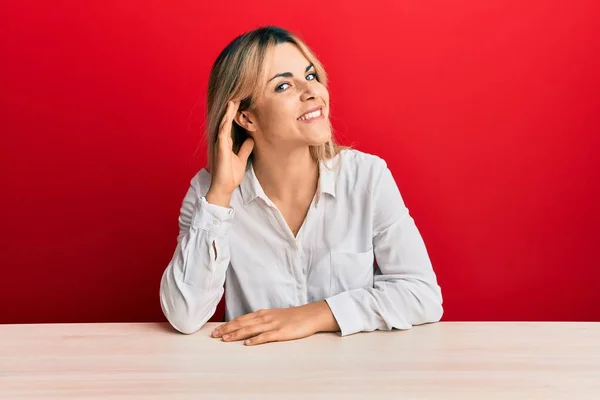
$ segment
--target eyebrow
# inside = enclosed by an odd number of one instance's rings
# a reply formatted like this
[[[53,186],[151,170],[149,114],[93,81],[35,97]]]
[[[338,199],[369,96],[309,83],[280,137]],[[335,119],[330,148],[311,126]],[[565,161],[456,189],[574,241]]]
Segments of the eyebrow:
[[[294,76],[293,75],[291,72],[282,72],[284,73],[279,73],[272,77],[267,83],[279,77],[286,77],[290,78]],[[308,72],[314,65],[311,63],[306,67],[305,72]]]

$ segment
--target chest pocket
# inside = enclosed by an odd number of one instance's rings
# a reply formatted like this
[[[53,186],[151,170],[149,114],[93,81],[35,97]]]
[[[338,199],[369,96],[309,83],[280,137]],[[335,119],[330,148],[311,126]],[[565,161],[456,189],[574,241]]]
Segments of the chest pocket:
[[[333,251],[330,253],[331,267],[331,289],[332,295],[345,291],[358,288],[373,287],[374,271],[374,255],[372,249],[366,252],[351,252]]]

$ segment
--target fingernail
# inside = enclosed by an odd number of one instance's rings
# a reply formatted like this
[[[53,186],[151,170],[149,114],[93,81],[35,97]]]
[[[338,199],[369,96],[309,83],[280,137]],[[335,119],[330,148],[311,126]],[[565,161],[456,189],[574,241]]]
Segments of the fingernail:
[[[225,340],[227,340],[229,337],[229,335],[224,335],[223,338]]]

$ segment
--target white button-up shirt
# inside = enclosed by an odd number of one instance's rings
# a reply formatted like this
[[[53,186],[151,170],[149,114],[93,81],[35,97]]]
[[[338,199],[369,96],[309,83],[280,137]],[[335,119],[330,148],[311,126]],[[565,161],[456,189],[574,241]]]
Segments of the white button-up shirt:
[[[193,177],[180,211],[177,245],[173,256],[162,277],[160,291],[162,310],[173,327],[182,333],[192,333],[200,329],[213,314],[224,293],[226,298],[225,321],[261,309],[293,307],[321,300],[326,300],[344,336],[361,331],[407,329],[414,325],[439,321],[443,313],[441,292],[424,243],[385,161],[378,157],[355,150],[344,150],[334,158],[319,164],[319,186],[296,238],[277,207],[265,194],[250,164],[241,185],[234,191],[229,208],[207,203],[203,196],[208,192],[211,178],[206,169],[202,169]]]

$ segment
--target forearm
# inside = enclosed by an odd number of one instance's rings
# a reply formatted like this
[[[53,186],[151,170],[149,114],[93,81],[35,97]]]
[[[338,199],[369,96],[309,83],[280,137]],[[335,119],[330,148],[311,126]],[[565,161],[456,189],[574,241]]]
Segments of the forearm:
[[[202,327],[214,313],[215,309],[223,294],[223,286],[229,261],[228,252],[224,248],[225,240],[221,239],[218,246],[214,245],[219,239],[213,239],[208,232],[193,230],[182,238],[171,261],[162,276],[160,290],[161,307],[165,316],[172,326],[182,333],[193,333]],[[219,249],[220,255],[214,252],[215,247]]]
[[[336,332],[340,330],[340,328],[329,306],[325,300],[323,300],[310,303],[301,307],[307,307],[310,311],[311,319],[315,324],[315,332]]]
[[[340,293],[327,299],[333,313],[341,328],[341,332],[343,336],[363,331],[402,329],[409,329],[415,325],[439,321],[443,313],[441,292],[436,283],[402,279],[392,279],[388,278],[384,281],[376,282],[374,287],[356,289]]]
[[[201,328],[204,324],[214,313],[215,309],[223,294],[223,287],[230,258],[228,236],[227,232],[231,223],[231,216],[229,210],[208,204],[199,198],[190,217],[183,218],[190,221],[187,231],[183,230],[178,239],[178,244],[173,256],[161,279],[160,292],[161,306],[164,314],[173,327],[183,333],[192,333]]]

